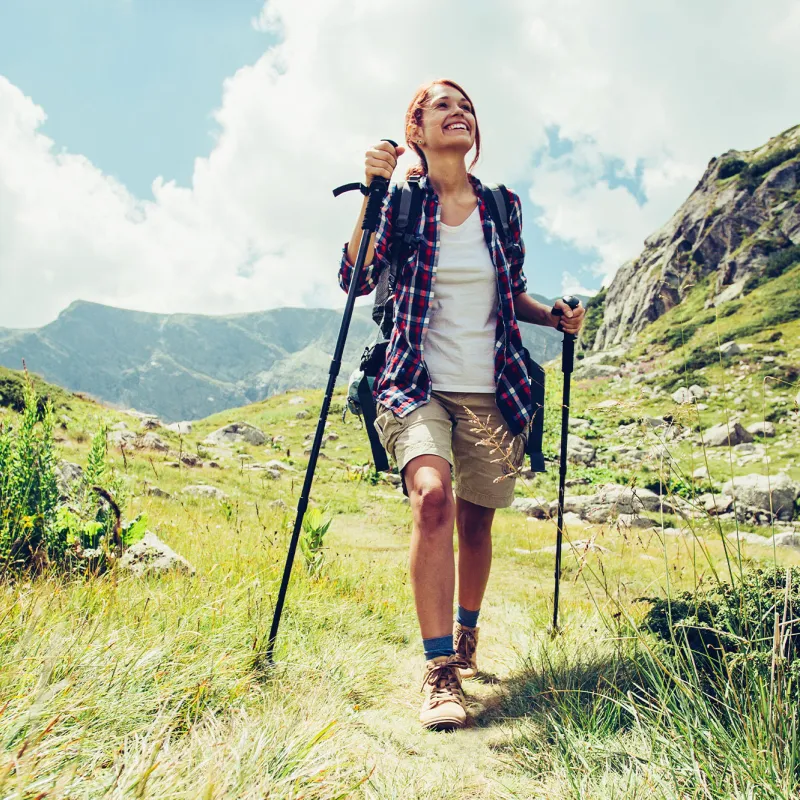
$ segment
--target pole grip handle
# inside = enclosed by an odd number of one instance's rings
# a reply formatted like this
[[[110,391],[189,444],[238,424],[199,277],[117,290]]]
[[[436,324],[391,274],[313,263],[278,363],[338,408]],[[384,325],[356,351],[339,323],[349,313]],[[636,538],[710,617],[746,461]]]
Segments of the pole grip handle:
[[[572,295],[562,297],[563,302],[569,306],[573,310],[580,305],[580,300]],[[563,309],[553,306],[550,313],[555,316],[563,317]],[[573,334],[565,334],[565,347],[567,340],[571,338],[573,343],[577,337]],[[563,328],[560,320],[556,330],[563,332]]]
[[[362,226],[362,230],[373,232],[377,229],[380,215],[380,209],[389,186],[389,181],[385,178],[374,177],[369,185],[368,201]],[[390,139],[381,139],[396,148],[398,143]]]

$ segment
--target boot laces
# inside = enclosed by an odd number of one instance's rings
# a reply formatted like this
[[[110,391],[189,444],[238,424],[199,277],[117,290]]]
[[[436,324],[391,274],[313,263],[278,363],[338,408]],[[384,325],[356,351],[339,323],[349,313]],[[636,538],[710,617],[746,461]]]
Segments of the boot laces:
[[[457,653],[468,661],[471,661],[475,653],[477,645],[476,638],[473,632],[465,629],[463,627],[459,629],[455,647]]]
[[[463,700],[463,694],[458,669],[468,667],[467,663],[458,656],[453,656],[447,661],[436,665],[429,669],[423,681],[423,688],[427,685],[431,686],[429,702],[433,706],[456,699]]]

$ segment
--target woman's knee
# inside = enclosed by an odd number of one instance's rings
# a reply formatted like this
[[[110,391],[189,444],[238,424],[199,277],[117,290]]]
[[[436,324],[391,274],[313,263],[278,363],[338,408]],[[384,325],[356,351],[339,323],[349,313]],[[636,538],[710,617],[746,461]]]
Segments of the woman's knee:
[[[452,499],[448,496],[449,492],[439,483],[427,483],[422,486],[419,491],[412,494],[412,507],[418,520],[428,528],[438,528],[454,520],[454,511]]]

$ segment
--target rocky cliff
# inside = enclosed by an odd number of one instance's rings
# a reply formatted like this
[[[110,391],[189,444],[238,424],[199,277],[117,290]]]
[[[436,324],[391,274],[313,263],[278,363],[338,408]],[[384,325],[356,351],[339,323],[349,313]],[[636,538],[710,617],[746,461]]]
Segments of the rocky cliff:
[[[607,289],[591,303],[596,324],[587,326],[581,343],[585,349],[602,350],[631,344],[639,331],[670,309],[681,303],[699,280],[712,274],[712,292],[706,304],[719,304],[740,295],[747,282],[767,277],[800,259],[800,129],[800,124],[771,139],[768,143],[753,151],[730,151],[712,160],[696,188],[668,223],[649,237],[640,256],[622,266]]]

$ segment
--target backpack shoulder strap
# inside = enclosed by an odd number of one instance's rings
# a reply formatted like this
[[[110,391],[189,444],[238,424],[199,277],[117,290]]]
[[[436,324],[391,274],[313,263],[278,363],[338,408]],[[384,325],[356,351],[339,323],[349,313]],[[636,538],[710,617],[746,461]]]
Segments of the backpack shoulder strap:
[[[422,192],[419,184],[420,176],[411,176],[409,179],[399,184],[400,197],[393,225],[392,240],[392,255],[389,279],[390,287],[394,288],[398,266],[403,255],[408,252],[408,248],[416,245],[416,225],[419,219],[422,203]]]
[[[511,203],[507,188],[502,184],[484,184],[483,188],[484,200],[492,217],[501,239],[502,244],[505,246],[510,240],[510,232],[509,221],[511,210]]]

